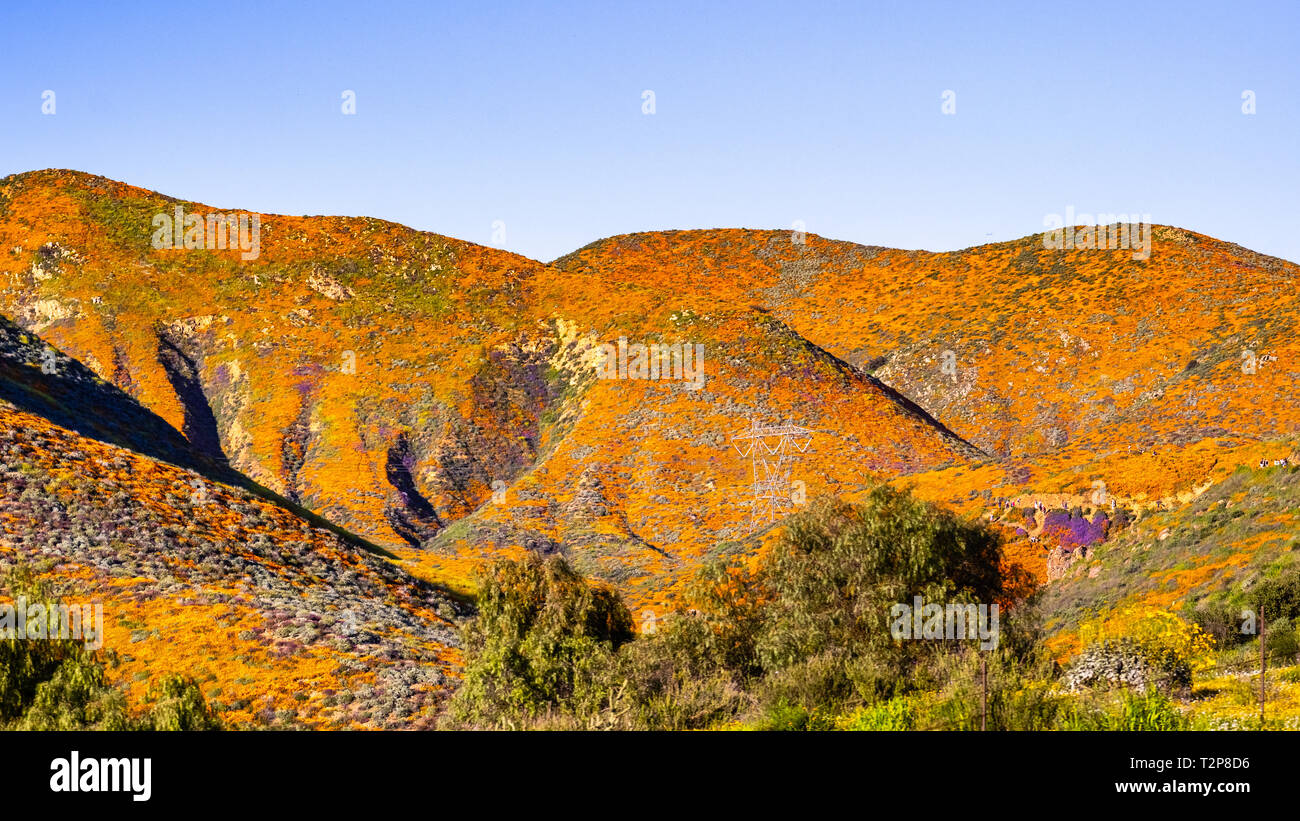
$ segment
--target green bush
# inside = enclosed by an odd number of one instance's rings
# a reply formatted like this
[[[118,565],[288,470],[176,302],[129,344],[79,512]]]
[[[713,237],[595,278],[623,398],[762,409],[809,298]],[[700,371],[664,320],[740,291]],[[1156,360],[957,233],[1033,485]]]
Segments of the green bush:
[[[41,640],[12,639],[0,639],[0,727],[31,730],[128,729],[129,721],[123,694],[105,684],[104,661],[79,639]],[[3,578],[5,591],[15,600],[21,597],[30,603],[57,607],[58,601],[47,584],[37,579],[29,567],[17,567]]]
[[[1223,597],[1212,597],[1200,600],[1189,612],[1185,611],[1190,621],[1200,626],[1202,630],[1214,640],[1215,647],[1227,648],[1244,643],[1252,637],[1241,632],[1242,619],[1240,615],[1243,608],[1238,605],[1234,605]]]
[[[860,708],[844,716],[836,722],[837,729],[848,731],[908,731],[917,729],[917,709],[911,697],[900,697],[874,705]]]
[[[1300,565],[1293,564],[1288,566],[1277,575],[1261,579],[1251,593],[1251,597],[1270,622],[1284,618],[1293,622],[1300,618]]]
[[[1265,626],[1265,633],[1266,651],[1269,659],[1284,663],[1294,663],[1300,650],[1300,642],[1297,638],[1297,631],[1286,617],[1275,620],[1270,620]]]
[[[985,728],[989,730],[1046,730],[1055,728],[1069,697],[1057,691],[1052,685],[1057,674],[1055,662],[1044,652],[1018,653],[1000,646],[996,651],[982,652],[951,653],[935,661],[935,696],[923,721],[925,729],[956,730],[978,730],[981,726],[981,702],[986,701]],[[982,677],[981,659],[984,663]]]
[[[773,731],[823,731],[835,729],[835,722],[833,716],[817,708],[810,709],[785,702],[779,702],[769,705],[763,718],[753,729]]]
[[[216,715],[208,706],[198,684],[188,677],[173,674],[164,677],[152,686],[146,694],[146,701],[153,703],[150,712],[142,721],[142,728],[158,731],[199,731],[220,729],[221,725]]]
[[[558,713],[584,725],[612,707],[616,649],[633,638],[632,616],[614,592],[590,586],[559,556],[544,559],[532,553],[523,561],[497,560],[478,579],[478,616],[462,632],[465,660],[462,682],[448,712],[454,722],[478,726],[518,729],[549,714]]]
[[[615,675],[621,686],[613,710],[619,717],[618,726],[642,729],[669,730],[699,729],[730,721],[753,707],[755,699],[746,689],[747,677],[727,665],[731,649],[727,631],[716,629],[712,621],[699,614],[677,613],[669,621],[667,627],[623,646],[617,654]]]

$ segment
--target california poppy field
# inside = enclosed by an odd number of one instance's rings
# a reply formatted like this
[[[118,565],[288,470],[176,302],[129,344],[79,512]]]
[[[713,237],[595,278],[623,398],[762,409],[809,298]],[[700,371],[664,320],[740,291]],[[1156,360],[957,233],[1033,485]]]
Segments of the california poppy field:
[[[624,806],[632,782],[647,789],[705,775],[754,795],[807,783],[971,801],[1003,789],[1048,806],[1139,792],[1196,794],[1222,807],[1248,793],[1281,795],[1287,756],[1263,752],[1300,730],[1300,235],[1296,46],[1300,9],[1282,0],[1095,3],[1066,13],[1027,2],[694,3],[230,2],[217,7],[14,0],[0,14],[0,341],[0,728],[20,752],[6,781],[65,807],[111,801],[189,809],[193,799],[300,810],[405,790],[476,801],[580,787],[589,806]],[[264,781],[275,797],[255,804],[248,782]]]

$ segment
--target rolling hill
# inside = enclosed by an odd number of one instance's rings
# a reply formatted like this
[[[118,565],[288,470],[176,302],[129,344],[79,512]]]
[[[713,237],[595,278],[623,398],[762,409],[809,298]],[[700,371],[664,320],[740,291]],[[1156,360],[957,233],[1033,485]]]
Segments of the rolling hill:
[[[850,498],[880,477],[912,486],[920,495],[1006,524],[1017,556],[1044,578],[1061,527],[1106,532],[1097,515],[1147,517],[1189,504],[1240,466],[1286,455],[1296,446],[1296,265],[1178,228],[1154,226],[1149,260],[1125,250],[1049,250],[1040,235],[948,253],[888,249],[778,231],[719,229],[629,234],[598,241],[549,263],[373,219],[281,216],[217,209],[73,171],[38,171],[0,179],[0,310],[74,357],[183,435],[191,459],[245,476],[306,516],[315,514],[390,551],[422,578],[462,585],[467,572],[486,558],[528,551],[564,553],[583,572],[618,585],[634,606],[667,603],[678,583],[709,557],[755,553],[772,534],[770,518],[753,515],[756,463],[736,436],[756,425],[805,429],[771,485],[798,500],[829,492]],[[207,247],[213,214],[240,214],[260,227],[256,249]],[[154,233],[179,210],[199,221],[195,248]]]
[[[0,317],[0,569],[22,564],[55,582],[66,602],[102,604],[105,649],[111,653],[110,679],[127,689],[131,703],[140,707],[152,681],[168,673],[194,677],[228,725],[336,727],[423,726],[431,721],[458,664],[458,641],[451,625],[465,609],[449,595],[401,570],[373,546],[322,521],[207,457],[167,423],[44,341]]]
[[[877,376],[1001,466],[998,495],[1064,494],[1088,499],[1102,482],[1108,495],[1137,508],[1175,501],[1236,467],[1289,449],[1272,443],[1300,432],[1300,407],[1293,399],[1300,369],[1294,324],[1300,305],[1296,265],[1182,229],[1153,226],[1150,259],[1136,260],[1130,250],[1047,249],[1042,235],[947,253],[895,250],[805,236],[801,244],[788,232],[723,230],[634,234],[601,240],[554,262],[557,267],[630,281],[652,277],[666,289],[695,294],[700,301],[747,302],[764,308],[814,345]]]
[[[817,431],[790,482],[803,482],[806,494],[854,491],[874,475],[911,474],[976,458],[980,452],[886,384],[804,338],[762,306],[702,301],[659,280],[624,280],[603,272],[571,271],[378,220],[261,215],[257,259],[245,259],[239,248],[153,248],[157,215],[210,214],[212,209],[77,172],[45,171],[0,181],[1,310],[43,335],[184,433],[194,448],[343,527],[407,556],[435,542],[448,559],[564,544],[584,569],[628,587],[657,588],[723,541],[741,538],[750,531],[751,464],[734,450],[730,437],[752,423],[798,425]],[[592,365],[619,342],[691,346],[701,370],[664,379],[599,378]],[[447,527],[463,519],[472,543]]]

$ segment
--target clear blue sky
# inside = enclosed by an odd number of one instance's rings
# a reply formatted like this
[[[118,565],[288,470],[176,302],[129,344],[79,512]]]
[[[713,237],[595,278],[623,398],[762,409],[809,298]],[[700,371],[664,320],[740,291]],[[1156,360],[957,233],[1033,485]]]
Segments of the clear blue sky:
[[[712,227],[788,228],[796,219],[821,236],[899,247],[947,250],[1039,232],[1049,212],[1138,213],[1300,262],[1300,2],[1026,3],[707,3],[355,2],[4,2],[0,4],[0,175],[52,166],[83,170],[219,207],[276,213],[369,215],[490,245],[494,220],[506,223],[506,248],[546,261],[606,235],[642,230]],[[339,112],[346,88],[356,92],[356,116]],[[1241,93],[1255,91],[1257,114],[1243,116]],[[956,115],[941,114],[943,91],[956,92]],[[56,114],[40,113],[45,89],[56,91]],[[641,113],[645,89],[655,91],[656,114]]]

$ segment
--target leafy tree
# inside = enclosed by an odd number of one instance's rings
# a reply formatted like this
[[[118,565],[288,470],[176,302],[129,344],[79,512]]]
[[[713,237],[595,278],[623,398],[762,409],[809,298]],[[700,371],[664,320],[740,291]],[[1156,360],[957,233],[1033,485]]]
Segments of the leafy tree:
[[[153,702],[151,710],[143,720],[141,728],[159,731],[198,731],[221,729],[220,720],[208,706],[198,684],[191,679],[177,674],[170,674],[151,686],[146,694],[146,701]]]
[[[25,640],[15,637],[0,640],[0,725],[16,729],[57,730],[96,728],[119,730],[128,728],[129,721],[122,693],[106,685],[102,661],[78,639]],[[21,597],[31,604],[43,604],[48,608],[58,603],[48,584],[38,580],[29,568],[19,566],[7,574],[4,585],[15,600]]]
[[[899,642],[891,636],[892,608],[920,596],[926,603],[994,603],[1003,595],[1000,536],[980,523],[969,522],[883,483],[870,490],[860,505],[833,499],[818,500],[809,510],[791,519],[766,571],[772,597],[756,647],[774,699],[785,698],[808,707],[824,704],[868,703],[897,694],[908,673],[941,648],[942,642]]]
[[[972,663],[950,664],[943,660],[955,654],[974,660],[967,642],[899,641],[890,634],[894,606],[920,596],[929,603],[994,603],[1007,594],[999,535],[979,523],[970,522],[883,484],[871,490],[860,505],[825,499],[788,521],[781,540],[765,562],[715,563],[702,568],[687,589],[685,606],[661,621],[660,629],[633,641],[631,616],[614,593],[590,586],[559,558],[496,562],[479,580],[479,615],[464,631],[465,665],[461,687],[451,703],[450,720],[463,726],[692,729],[751,719],[767,729],[830,729],[833,714],[847,707],[873,704],[914,688],[935,687],[959,674],[970,685]],[[1053,672],[1041,651],[1036,625],[1012,619],[1003,631],[998,679],[1011,694],[1026,671]],[[1005,709],[1024,712],[1033,708],[1022,698]]]
[[[559,556],[544,559],[532,553],[522,561],[498,560],[478,576],[478,617],[463,630],[465,661],[462,682],[449,711],[453,720],[481,726],[520,727],[551,710],[583,720],[608,708],[613,695],[610,677],[614,651],[634,637],[632,615],[613,591],[592,587]]]
[[[617,726],[641,729],[670,730],[700,729],[733,720],[754,706],[756,701],[748,689],[751,679],[743,672],[750,664],[743,652],[732,654],[735,649],[733,631],[718,628],[718,622],[700,613],[678,612],[668,620],[667,627],[621,647],[615,659],[613,674],[620,685],[611,710]]]

